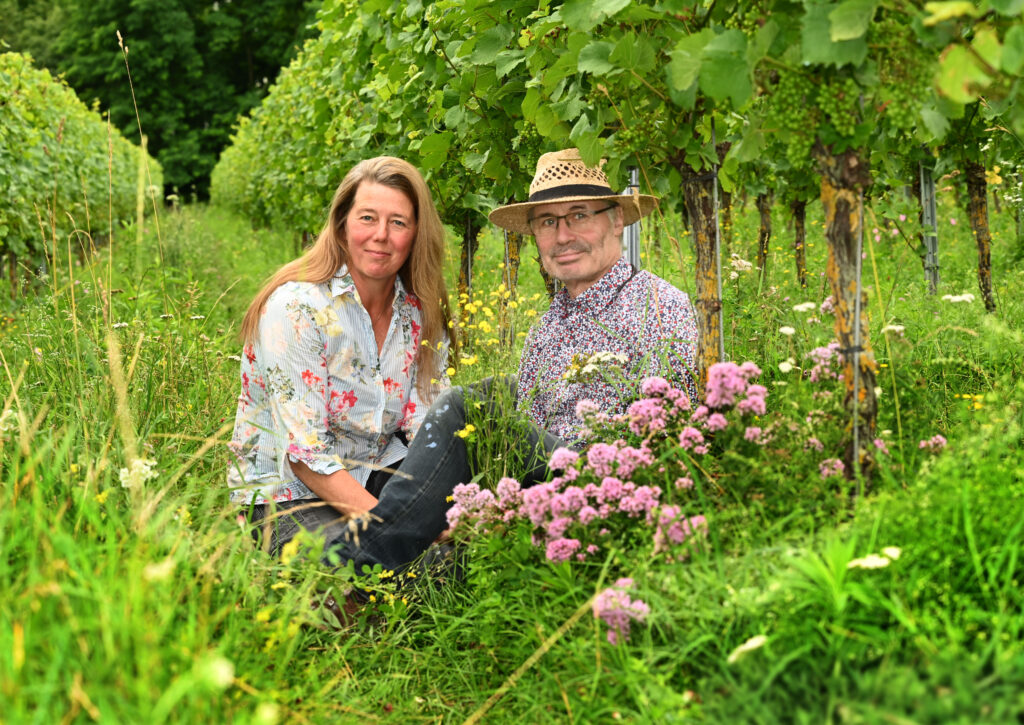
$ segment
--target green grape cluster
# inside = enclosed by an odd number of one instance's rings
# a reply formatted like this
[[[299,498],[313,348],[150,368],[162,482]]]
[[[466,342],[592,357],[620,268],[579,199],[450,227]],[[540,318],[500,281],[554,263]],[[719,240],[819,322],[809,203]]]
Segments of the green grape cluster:
[[[615,141],[618,148],[627,153],[641,152],[654,146],[663,145],[664,122],[654,114],[642,114],[631,123],[624,124],[615,134]]]
[[[767,130],[781,133],[780,137],[786,141],[786,157],[792,166],[804,166],[809,158],[815,138],[815,130],[820,119],[816,106],[817,88],[806,74],[786,71],[781,73],[768,98],[763,119],[763,127]]]
[[[901,131],[914,129],[919,121],[921,108],[925,99],[929,97],[931,76],[929,69],[930,60],[921,47],[906,40],[904,31],[887,23],[881,23],[874,31],[888,51],[879,57],[879,76],[880,88],[878,96],[879,109],[890,126]]]
[[[818,106],[828,119],[832,126],[839,135],[848,138],[853,136],[860,118],[859,102],[861,90],[857,82],[852,77],[843,79],[834,79],[822,86],[819,91],[818,100]]]

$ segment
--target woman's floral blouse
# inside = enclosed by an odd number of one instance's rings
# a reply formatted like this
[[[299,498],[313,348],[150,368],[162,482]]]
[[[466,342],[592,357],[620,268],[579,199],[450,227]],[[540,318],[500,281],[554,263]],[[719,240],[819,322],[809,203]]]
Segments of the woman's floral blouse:
[[[364,486],[374,466],[388,466],[404,458],[407,448],[394,434],[400,429],[413,436],[430,404],[418,396],[416,354],[421,342],[421,314],[419,302],[396,277],[392,320],[379,357],[370,319],[345,265],[333,278],[322,284],[290,282],[280,286],[269,298],[260,321],[256,343],[245,345],[241,365],[241,387],[231,448],[234,455],[228,475],[232,501],[242,504],[316,497],[292,472],[287,460],[303,462],[314,471],[325,475],[344,468]],[[435,393],[449,385],[446,376],[433,386]],[[440,370],[446,368],[447,348],[442,349]]]

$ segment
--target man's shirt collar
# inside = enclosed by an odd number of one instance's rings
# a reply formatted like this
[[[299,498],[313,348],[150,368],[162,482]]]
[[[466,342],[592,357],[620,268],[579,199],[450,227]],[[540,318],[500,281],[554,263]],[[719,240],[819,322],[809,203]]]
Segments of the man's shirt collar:
[[[552,301],[551,310],[563,318],[580,310],[586,310],[596,315],[612,303],[624,284],[629,280],[634,273],[632,266],[625,257],[620,257],[605,275],[575,298],[571,298],[564,288],[556,294]]]

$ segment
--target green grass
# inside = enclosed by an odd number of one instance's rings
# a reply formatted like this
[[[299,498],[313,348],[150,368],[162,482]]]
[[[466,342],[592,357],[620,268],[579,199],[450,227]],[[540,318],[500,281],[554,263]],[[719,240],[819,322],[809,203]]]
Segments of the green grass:
[[[881,363],[879,430],[891,453],[876,470],[870,494],[851,501],[844,486],[818,476],[819,458],[837,454],[844,422],[834,396],[777,366],[831,340],[831,317],[811,322],[792,305],[824,299],[821,218],[809,220],[811,289],[797,289],[784,215],[777,216],[766,285],[759,295],[753,272],[725,285],[726,346],[732,359],[758,361],[771,394],[765,423],[793,424],[764,450],[731,437],[708,461],[684,507],[710,519],[709,543],[678,563],[654,554],[642,524],[586,564],[549,564],[522,525],[468,541],[462,581],[424,577],[402,589],[376,575],[376,605],[346,632],[325,631],[309,604],[317,592],[341,592],[349,578],[301,556],[282,564],[255,550],[228,505],[223,482],[237,386],[238,323],[251,297],[271,271],[295,252],[290,235],[259,231],[217,209],[197,207],[164,213],[159,240],[147,229],[143,279],[134,279],[135,251],[117,244],[136,235],[125,229],[90,267],[68,263],[7,314],[2,329],[0,484],[0,722],[302,722],[307,721],[462,722],[507,685],[482,722],[1008,722],[1024,714],[1024,652],[1020,644],[1022,516],[1022,341],[1021,267],[1002,251],[1013,247],[1010,213],[993,216],[997,314],[927,296],[917,257],[883,237],[865,261],[872,342]],[[487,232],[474,271],[478,307],[457,384],[514,370],[519,348],[495,344],[501,240]],[[627,644],[611,646],[586,604],[596,590],[627,574],[652,613]],[[669,219],[644,254],[647,266],[692,293],[690,242]],[[943,294],[975,290],[974,246],[964,222],[942,229]],[[520,334],[546,304],[532,249],[524,250],[515,326]],[[752,207],[735,213],[733,252],[753,258],[757,218]],[[155,477],[134,488],[121,487],[121,471],[134,456],[153,460]],[[882,570],[847,569],[848,561],[897,546],[902,555]],[[937,432],[951,439],[946,452],[934,456],[917,445]],[[762,633],[767,643],[729,664],[734,648]],[[803,450],[810,434],[827,446],[821,455]],[[904,325],[904,336],[880,334],[887,323]],[[450,245],[449,281],[457,274],[457,249]],[[483,456],[502,441],[478,440]],[[963,217],[947,205],[942,217]]]

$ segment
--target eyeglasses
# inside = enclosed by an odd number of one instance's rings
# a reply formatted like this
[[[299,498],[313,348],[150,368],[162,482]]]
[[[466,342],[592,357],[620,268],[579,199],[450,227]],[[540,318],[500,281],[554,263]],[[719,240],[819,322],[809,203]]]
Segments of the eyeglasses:
[[[566,227],[577,232],[584,232],[590,229],[594,224],[596,216],[618,206],[616,203],[597,210],[576,210],[564,215],[544,215],[528,220],[530,230],[536,238],[544,240],[556,237],[559,221],[564,220]]]

